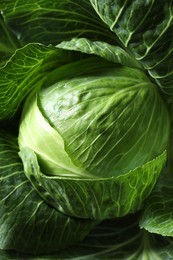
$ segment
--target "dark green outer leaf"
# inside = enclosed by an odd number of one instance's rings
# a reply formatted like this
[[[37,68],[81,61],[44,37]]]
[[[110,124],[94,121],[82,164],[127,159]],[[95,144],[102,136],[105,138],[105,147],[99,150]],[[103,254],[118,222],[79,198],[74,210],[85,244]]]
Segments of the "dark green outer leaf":
[[[109,27],[118,37],[124,45],[126,47],[132,52],[137,60],[139,60],[166,93],[173,93],[173,0],[168,0],[164,1],[160,0],[139,1],[137,0],[133,1],[107,0],[108,1],[100,0],[90,0],[90,1],[98,14]]]
[[[1,14],[0,15],[0,67],[2,67],[7,61],[15,51],[16,49],[20,47],[20,45],[19,41],[16,37],[9,29],[6,25]]]
[[[91,39],[99,39],[101,40],[106,39],[109,41],[116,41],[116,37],[111,33],[109,29],[101,20],[97,15],[88,0],[68,0],[58,1],[50,0],[46,1],[42,0],[37,1],[33,0],[18,0],[20,1],[10,0],[11,1],[5,0],[7,1],[1,1],[0,8],[3,10],[3,14],[7,23],[20,37],[20,38],[26,42],[38,42],[46,44],[51,44],[55,45],[63,40],[68,40],[74,37],[88,37]]]
[[[63,251],[61,251],[56,254],[41,256],[34,257],[27,255],[21,254],[15,253],[17,252],[0,251],[0,256],[2,260],[14,259],[19,260],[52,260],[50,259],[59,260],[102,260],[100,259],[109,260],[109,259],[116,260],[157,260],[172,260],[173,256],[173,243],[172,239],[162,237],[157,235],[153,235],[145,231],[139,230],[138,225],[138,216],[133,216],[133,215],[125,218],[113,220],[106,221],[95,227],[91,233],[81,242]]]
[[[38,89],[41,85],[43,81],[47,76],[50,70],[63,64],[70,61],[70,57],[63,51],[59,49],[52,48],[51,46],[47,47],[43,45],[39,44],[29,44],[18,50],[16,52],[9,61],[6,66],[0,69],[0,120],[4,119],[8,119],[13,117],[18,109],[21,103],[29,92],[34,89]]]
[[[165,236],[173,236],[173,180],[172,176],[167,175],[163,175],[159,180],[153,191],[149,197],[145,206],[140,223],[141,228],[145,228],[147,231]]]
[[[0,249],[14,249],[21,252],[35,254],[50,253],[66,247],[71,244],[84,238],[84,237],[90,230],[95,223],[87,220],[75,219],[65,216],[46,204],[35,191],[26,177],[23,171],[23,167],[18,155],[18,150],[15,138],[4,133],[0,133],[0,153],[1,157],[0,162],[0,235]]]

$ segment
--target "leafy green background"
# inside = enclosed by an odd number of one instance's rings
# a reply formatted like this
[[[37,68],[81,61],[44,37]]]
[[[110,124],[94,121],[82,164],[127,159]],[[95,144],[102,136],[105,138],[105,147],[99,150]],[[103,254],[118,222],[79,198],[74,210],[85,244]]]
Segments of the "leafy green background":
[[[102,259],[107,260],[111,259],[126,260],[139,260],[143,259],[148,260],[161,260],[165,259],[170,260],[173,258],[173,242],[172,238],[166,238],[157,235],[151,234],[144,230],[140,230],[138,226],[138,221],[139,215],[137,214],[135,215],[131,215],[126,218],[122,218],[110,221],[106,221],[95,227],[93,231],[81,242],[74,245],[63,251],[61,251],[56,254],[49,255],[45,255],[35,257],[28,255],[19,254],[13,251],[1,251],[1,259],[5,260],[12,259],[23,260],[21,259],[34,260],[46,260],[51,259],[62,260],[69,259],[73,260],[77,259],[84,260],[97,260]]]
[[[173,94],[173,72],[173,2],[169,0],[164,1],[160,0],[139,1],[91,0],[72,1],[68,0],[60,1],[0,0],[0,7],[2,13],[0,17],[0,67],[4,66],[10,58],[10,62],[0,71],[1,94],[0,99],[0,119],[13,119],[0,123],[3,128],[17,131],[18,118],[14,117],[28,93],[35,83],[37,88],[42,82],[42,77],[58,64],[54,60],[55,55],[61,60],[60,64],[64,63],[64,54],[66,64],[72,59],[63,52],[63,60],[62,53],[50,46],[44,46],[39,43],[56,45],[73,37],[86,37],[90,40],[83,40],[86,45],[84,51],[79,45],[74,47],[73,43],[66,44],[66,48],[92,53],[90,49],[91,40],[98,41],[94,43],[96,49],[102,50],[105,46],[97,42],[103,40],[113,45],[117,44],[119,48],[110,47],[111,51],[115,52],[115,61],[117,53],[121,61],[136,66],[145,68],[147,73],[158,85],[163,92]],[[1,259],[100,259],[158,259],[162,260],[173,259],[172,221],[173,217],[172,181],[172,167],[168,167],[157,183],[153,192],[146,202],[144,209],[140,214],[101,223],[88,235],[84,241],[54,255],[41,256],[35,257],[10,251],[0,250]],[[35,196],[37,202],[41,203],[42,199],[35,193],[24,175],[21,163],[17,154],[16,140],[8,136],[4,140],[4,131],[0,136],[0,183],[2,184],[5,178],[8,184],[8,190],[0,189],[1,202],[10,210],[12,205],[13,211],[5,217],[0,218],[1,223],[0,234],[1,240],[4,245],[25,242],[23,235],[19,241],[19,236],[11,241],[8,236],[16,237],[15,229],[20,229],[19,235],[23,234],[22,228],[18,226],[12,214],[16,212],[18,218],[18,208],[12,203],[10,194],[17,194],[20,189],[24,195],[17,197],[22,211],[27,208],[23,206],[29,196]],[[31,205],[32,211],[27,213],[30,217],[30,221],[34,221],[31,215],[38,203]],[[13,99],[13,95],[20,91],[24,86],[24,91]],[[23,214],[22,219],[28,223],[27,215]],[[7,160],[6,155],[11,156],[11,163]],[[5,229],[5,224],[9,227],[13,223],[13,228]],[[38,71],[43,72],[35,77]],[[101,56],[105,58],[104,50]],[[143,229],[139,229],[138,222]],[[17,183],[19,188],[14,189]],[[11,216],[13,221],[8,222]],[[161,234],[165,236],[157,235],[153,233]],[[25,89],[26,84],[30,87]],[[172,109],[170,113],[172,119]]]
[[[14,53],[16,49],[20,47],[22,44],[17,38],[15,34],[11,31],[10,32],[9,28],[4,21],[2,14],[0,14],[0,30],[1,34],[0,41],[0,67],[2,67]]]
[[[150,75],[154,79],[164,92],[172,94],[173,76],[173,5],[172,0],[168,0],[164,1],[160,0],[152,0],[146,1],[130,0],[126,1],[114,0],[89,0],[100,17],[109,27],[111,31],[113,31],[123,44],[133,54],[137,60],[141,62]]]
[[[28,42],[40,42],[46,44],[51,44],[55,45],[64,40],[68,40],[74,37],[86,37],[92,39],[98,39],[102,40],[107,39],[108,41],[115,42],[117,40],[114,34],[110,32],[109,27],[105,25],[98,16],[92,7],[88,0],[76,0],[74,1],[70,0],[56,1],[52,0],[46,1],[42,0],[40,1],[28,0],[10,1],[6,1],[1,1],[0,6],[3,9],[5,20],[8,25],[23,41]]]

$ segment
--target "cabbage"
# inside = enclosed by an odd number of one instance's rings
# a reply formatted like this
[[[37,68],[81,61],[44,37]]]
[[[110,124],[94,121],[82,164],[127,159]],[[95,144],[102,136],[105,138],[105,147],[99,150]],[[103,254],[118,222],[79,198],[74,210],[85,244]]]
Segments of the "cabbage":
[[[172,190],[173,140],[172,136],[173,86],[173,6],[171,0],[128,1],[78,0],[47,1],[39,0],[0,1],[0,156],[0,259],[108,259],[173,259],[172,242],[173,233]]]
[[[23,161],[26,175],[39,193],[47,202],[63,213],[74,217],[98,219],[112,218],[134,212],[140,208],[143,201],[152,189],[164,163],[165,152],[169,136],[169,116],[164,104],[157,91],[157,87],[146,76],[141,69],[127,67],[120,64],[113,64],[97,58],[90,58],[64,65],[50,74],[57,82],[48,87],[49,78],[38,92],[31,93],[26,101],[22,115],[19,130],[19,139],[20,155]],[[38,171],[32,171],[31,167],[32,159],[37,166]],[[57,71],[64,70],[64,77],[59,78]],[[40,186],[45,188],[43,192],[38,191]],[[73,75],[69,76],[67,71],[73,71]],[[133,199],[128,202],[129,193]],[[114,203],[119,196],[119,204]],[[47,192],[52,199],[47,199]],[[59,200],[60,196],[64,197],[63,201]],[[132,178],[132,183],[128,182]]]

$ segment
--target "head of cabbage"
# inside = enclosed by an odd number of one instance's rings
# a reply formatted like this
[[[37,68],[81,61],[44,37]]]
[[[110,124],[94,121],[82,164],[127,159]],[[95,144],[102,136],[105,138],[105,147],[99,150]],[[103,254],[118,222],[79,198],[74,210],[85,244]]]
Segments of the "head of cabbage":
[[[45,198],[45,194],[39,191],[38,186],[43,186],[53,199],[52,205],[64,213],[80,217],[87,217],[102,218],[124,215],[129,212],[133,212],[140,207],[142,201],[139,197],[145,198],[155,183],[154,179],[158,176],[163,165],[157,157],[163,153],[167,145],[169,133],[169,120],[167,111],[154,83],[152,83],[141,69],[111,63],[96,57],[86,59],[67,64],[53,71],[41,89],[30,94],[25,104],[21,120],[19,134],[19,146],[21,151],[27,147],[36,154],[39,169],[36,175],[32,173],[28,174],[41,195]],[[131,195],[135,197],[131,207],[124,209],[127,197]],[[60,204],[66,204],[64,207],[57,202],[63,193],[67,199]],[[101,197],[101,207],[98,198],[93,206],[91,202],[93,196]],[[110,209],[103,213],[99,208],[109,204]],[[79,213],[74,212],[68,208],[74,208],[76,203]],[[122,197],[124,204],[120,202],[115,203],[118,196]],[[122,212],[115,209],[115,204],[122,206]],[[85,208],[87,203],[86,214],[81,207]],[[141,193],[135,190],[141,188]],[[130,184],[131,176],[134,180]],[[82,206],[79,206],[79,199]]]

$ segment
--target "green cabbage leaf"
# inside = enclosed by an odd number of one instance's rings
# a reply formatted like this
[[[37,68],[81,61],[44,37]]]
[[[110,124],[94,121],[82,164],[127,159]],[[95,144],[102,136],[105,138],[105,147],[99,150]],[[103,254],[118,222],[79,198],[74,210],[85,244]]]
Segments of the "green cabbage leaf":
[[[71,218],[62,214],[50,206],[40,197],[24,174],[23,166],[18,154],[18,148],[17,139],[15,136],[7,135],[5,132],[1,131],[0,136],[0,152],[1,156],[0,165],[0,217],[0,248],[7,250],[15,250],[22,252],[36,254],[52,253],[53,252],[64,248],[77,241],[81,240],[86,236],[96,223],[95,221]]]
[[[172,0],[163,1],[159,0],[140,1],[136,0],[124,1],[110,0],[106,1],[102,0],[90,0],[90,1],[100,18],[104,21],[120,40],[123,44],[145,68],[153,79],[154,79],[164,92],[172,94],[173,92],[173,36],[173,5]]]

